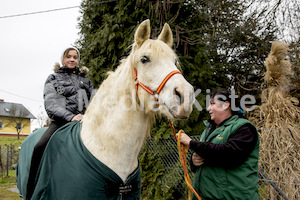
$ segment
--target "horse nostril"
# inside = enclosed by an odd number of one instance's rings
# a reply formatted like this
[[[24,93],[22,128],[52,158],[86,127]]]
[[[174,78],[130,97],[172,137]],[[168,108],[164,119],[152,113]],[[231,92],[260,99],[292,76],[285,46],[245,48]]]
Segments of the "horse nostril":
[[[175,99],[177,104],[178,102],[179,105],[183,104],[184,100],[184,94],[183,96],[179,90],[178,92],[178,88],[175,88],[174,93]]]

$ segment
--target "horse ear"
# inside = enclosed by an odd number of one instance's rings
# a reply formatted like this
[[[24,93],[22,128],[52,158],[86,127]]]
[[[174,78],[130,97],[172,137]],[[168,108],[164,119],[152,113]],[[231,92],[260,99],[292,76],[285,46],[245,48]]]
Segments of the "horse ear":
[[[161,33],[160,34],[158,38],[160,40],[164,42],[169,46],[172,47],[173,43],[173,36],[170,26],[166,23],[165,23]]]
[[[150,20],[148,19],[144,21],[140,24],[135,33],[134,39],[136,44],[137,44],[137,47],[140,47],[143,43],[145,41],[150,38]]]

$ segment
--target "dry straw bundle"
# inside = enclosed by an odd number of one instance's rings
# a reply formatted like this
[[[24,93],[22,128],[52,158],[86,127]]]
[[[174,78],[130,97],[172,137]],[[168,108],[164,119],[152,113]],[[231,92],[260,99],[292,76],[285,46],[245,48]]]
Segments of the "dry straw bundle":
[[[262,199],[281,199],[283,195],[284,199],[300,199],[300,175],[299,171],[300,167],[299,145],[300,133],[300,108],[298,99],[294,98],[289,95],[290,87],[290,78],[293,73],[291,68],[291,64],[287,58],[289,48],[287,44],[275,40],[272,45],[271,51],[266,59],[265,63],[267,70],[264,76],[264,80],[267,87],[262,92],[261,97],[262,103],[251,113],[249,118],[257,127],[260,131],[260,158],[259,165],[260,169],[271,181],[272,186],[269,184],[262,186],[264,195],[260,195]],[[276,189],[280,189],[280,192],[276,191]],[[278,194],[282,191],[282,195]]]

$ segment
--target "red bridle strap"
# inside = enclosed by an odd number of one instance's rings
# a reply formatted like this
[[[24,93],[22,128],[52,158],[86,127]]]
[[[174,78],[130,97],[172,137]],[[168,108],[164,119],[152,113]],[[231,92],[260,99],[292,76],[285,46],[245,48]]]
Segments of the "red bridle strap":
[[[169,73],[164,79],[155,92],[151,89],[145,85],[138,81],[137,76],[137,71],[135,67],[134,69],[136,85],[136,94],[138,90],[138,86],[140,86],[147,92],[152,95],[157,94],[159,94],[168,80],[174,75],[177,74],[183,74],[180,71],[176,70]]]

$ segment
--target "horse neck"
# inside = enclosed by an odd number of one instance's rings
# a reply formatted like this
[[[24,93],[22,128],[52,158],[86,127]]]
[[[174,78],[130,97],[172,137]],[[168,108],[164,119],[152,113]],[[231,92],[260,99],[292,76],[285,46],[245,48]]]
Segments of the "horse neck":
[[[82,123],[81,139],[87,148],[95,157],[114,171],[124,180],[137,166],[138,161],[137,158],[146,136],[150,131],[154,116],[139,109],[132,109],[124,108],[124,101],[121,99],[126,99],[135,98],[134,87],[134,82],[133,71],[126,65],[130,62],[127,61],[108,77],[101,86],[94,97],[87,110]]]

